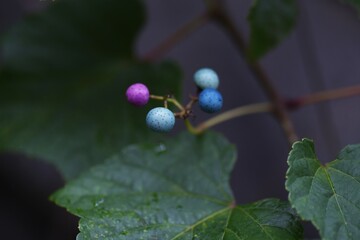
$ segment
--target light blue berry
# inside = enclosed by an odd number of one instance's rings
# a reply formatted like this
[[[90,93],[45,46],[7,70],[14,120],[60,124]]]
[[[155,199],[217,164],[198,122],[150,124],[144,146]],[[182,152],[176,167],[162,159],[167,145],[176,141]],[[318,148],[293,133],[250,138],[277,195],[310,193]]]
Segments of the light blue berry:
[[[149,128],[154,131],[159,132],[168,132],[173,129],[173,128],[175,124],[175,118],[173,112],[172,113],[169,109],[162,107],[158,107],[149,111],[146,118],[146,123]]]
[[[223,103],[223,99],[221,93],[215,89],[211,88],[205,88],[199,95],[199,99],[198,97],[200,109],[208,113],[214,113],[220,111],[222,107]]]
[[[202,68],[195,72],[194,77],[195,84],[200,88],[202,89],[209,88],[217,89],[219,85],[219,80],[218,76],[215,71],[209,68]]]

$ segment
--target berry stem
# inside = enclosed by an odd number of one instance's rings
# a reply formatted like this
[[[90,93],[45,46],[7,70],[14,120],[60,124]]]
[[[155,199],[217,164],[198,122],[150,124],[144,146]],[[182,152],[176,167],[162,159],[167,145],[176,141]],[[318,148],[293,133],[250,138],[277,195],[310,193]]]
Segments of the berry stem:
[[[181,41],[193,32],[205,24],[209,21],[209,14],[206,12],[197,16],[185,24],[181,27],[175,32],[157,46],[144,55],[143,58],[146,61],[154,61],[161,58],[164,55],[173,48]]]
[[[201,133],[201,131],[200,131],[192,125],[190,121],[188,120],[190,119],[185,119],[184,121],[186,126],[188,130],[191,134],[197,135]]]
[[[190,100],[186,106],[185,109],[190,110],[191,110],[194,104],[198,101],[198,97],[196,96],[197,97],[191,96],[190,95]]]
[[[174,104],[179,110],[184,111],[185,109],[182,105],[182,104],[177,101],[177,100],[173,98],[169,98],[168,101]]]
[[[287,137],[290,144],[297,140],[298,138],[291,120],[280,96],[275,88],[272,84],[268,76],[264,70],[258,62],[250,59],[247,53],[247,46],[243,37],[240,31],[238,31],[236,26],[228,14],[224,6],[223,1],[216,0],[210,1],[208,0],[209,4],[209,11],[214,21],[216,21],[229,36],[234,43],[240,53],[244,57],[249,68],[250,69],[260,85],[261,85],[268,97],[274,105],[274,115],[278,120],[283,129],[285,134]]]
[[[164,101],[164,105],[166,101],[166,105],[167,107],[167,102],[169,102],[175,105],[179,110],[184,111],[185,111],[185,107],[174,98],[170,96],[162,96],[154,95],[150,95],[150,97],[151,99]]]

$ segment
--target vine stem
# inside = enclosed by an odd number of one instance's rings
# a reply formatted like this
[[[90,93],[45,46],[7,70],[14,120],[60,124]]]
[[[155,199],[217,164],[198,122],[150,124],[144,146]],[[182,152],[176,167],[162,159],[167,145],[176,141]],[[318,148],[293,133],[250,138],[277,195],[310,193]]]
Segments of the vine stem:
[[[201,131],[196,127],[193,126],[189,120],[190,119],[185,119],[184,121],[188,131],[192,134],[197,135],[201,133],[203,132]]]
[[[237,29],[231,18],[230,18],[223,5],[223,1],[211,1],[211,8],[209,11],[212,17],[222,28],[227,33],[234,43],[241,55],[245,57],[246,62],[249,68],[252,72],[256,78],[258,82],[263,88],[265,92],[273,104],[274,108],[273,112],[276,117],[279,121],[290,144],[299,139],[298,138],[292,122],[289,116],[285,105],[282,99],[273,86],[269,78],[259,63],[255,61],[250,60],[247,56],[247,47],[245,43],[244,39],[242,35]]]
[[[202,26],[210,20],[208,12],[206,12],[199,15],[185,24],[181,27],[175,32],[157,46],[144,55],[143,58],[146,61],[154,61],[160,58],[171,49],[186,37],[194,31]]]
[[[341,88],[332,90],[328,90],[315,93],[305,96],[301,97],[297,100],[298,102],[298,107],[300,107],[325,101],[337,99],[354,96],[360,94],[360,85],[356,85],[354,86]]]
[[[189,131],[193,134],[200,134],[209,128],[219,124],[226,121],[239,117],[252,114],[270,112],[275,111],[275,106],[271,103],[265,102],[263,103],[256,103],[238,107],[220,114],[212,118],[211,118],[195,127],[193,127],[188,119],[185,120],[185,124]],[[314,93],[294,99],[287,100],[284,105],[286,106],[287,110],[292,111],[305,106],[322,102],[332,100],[344,98],[353,96],[360,95],[360,85],[350,87],[346,87],[332,90],[327,90],[319,92]]]
[[[223,122],[239,117],[252,114],[258,113],[269,112],[273,111],[273,105],[270,103],[254,103],[256,104],[251,104],[243,106],[241,106],[225,112],[207,120],[200,124],[196,127],[189,126],[190,122],[186,123],[186,125],[189,131],[194,134],[199,134],[206,130],[207,129],[216,125]]]

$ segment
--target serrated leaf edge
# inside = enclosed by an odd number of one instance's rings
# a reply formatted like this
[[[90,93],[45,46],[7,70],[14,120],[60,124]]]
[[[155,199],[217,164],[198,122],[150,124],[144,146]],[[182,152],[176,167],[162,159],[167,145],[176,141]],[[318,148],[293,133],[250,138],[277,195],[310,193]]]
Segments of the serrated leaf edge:
[[[324,165],[316,158],[316,159],[319,163],[320,164],[313,177],[315,177],[316,173],[321,169],[323,169],[326,175],[329,184],[333,193],[333,194],[329,199],[333,196],[335,197],[336,203],[341,214],[344,224],[345,227],[349,237],[349,231],[347,225],[348,225],[347,221],[346,221],[341,207],[336,196],[337,196],[333,183],[327,169],[328,168],[328,164],[332,163],[338,160],[338,158]],[[287,184],[288,178],[288,174],[292,167],[290,164],[290,158],[291,154],[295,151],[296,146],[305,142],[309,142],[312,146],[313,149],[314,147],[314,141],[310,139],[306,138],[302,138],[301,141],[296,141],[296,142],[292,144],[291,151],[289,152],[287,162],[289,167],[287,171],[286,172],[286,178],[285,187],[288,192],[288,197],[291,207],[296,210],[297,213],[298,211],[296,207],[292,202],[291,199],[291,194],[290,189],[289,189]],[[321,234],[321,231],[319,225],[311,219],[310,219],[303,217],[299,214],[299,216],[302,220],[306,220],[311,222],[316,228]],[[313,181],[312,179],[311,186],[313,185]],[[316,152],[314,151],[315,156],[316,156]],[[347,146],[343,149],[345,149],[349,146]],[[309,192],[310,194],[310,189]],[[326,238],[321,238],[324,239]]]

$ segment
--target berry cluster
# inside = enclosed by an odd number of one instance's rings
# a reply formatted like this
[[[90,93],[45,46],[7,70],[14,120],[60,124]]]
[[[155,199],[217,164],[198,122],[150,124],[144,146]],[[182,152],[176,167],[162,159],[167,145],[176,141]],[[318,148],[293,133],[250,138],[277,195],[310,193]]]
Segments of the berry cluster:
[[[199,106],[201,110],[207,113],[214,113],[221,110],[223,103],[223,99],[221,94],[217,89],[219,85],[219,78],[214,70],[207,68],[203,68],[195,72],[194,77],[194,81],[198,89],[198,96],[192,97],[190,102],[185,107],[178,103],[173,97],[168,95],[164,96],[159,96],[151,95],[146,85],[139,83],[132,84],[126,91],[127,101],[136,106],[143,106],[147,104],[150,98],[164,101],[164,107],[157,107],[149,111],[146,117],[146,125],[152,130],[158,132],[168,132],[173,129],[175,122],[175,118],[187,119],[192,114],[192,107],[195,102],[199,102]],[[167,108],[168,102],[172,102],[179,108],[180,112],[174,113]]]

